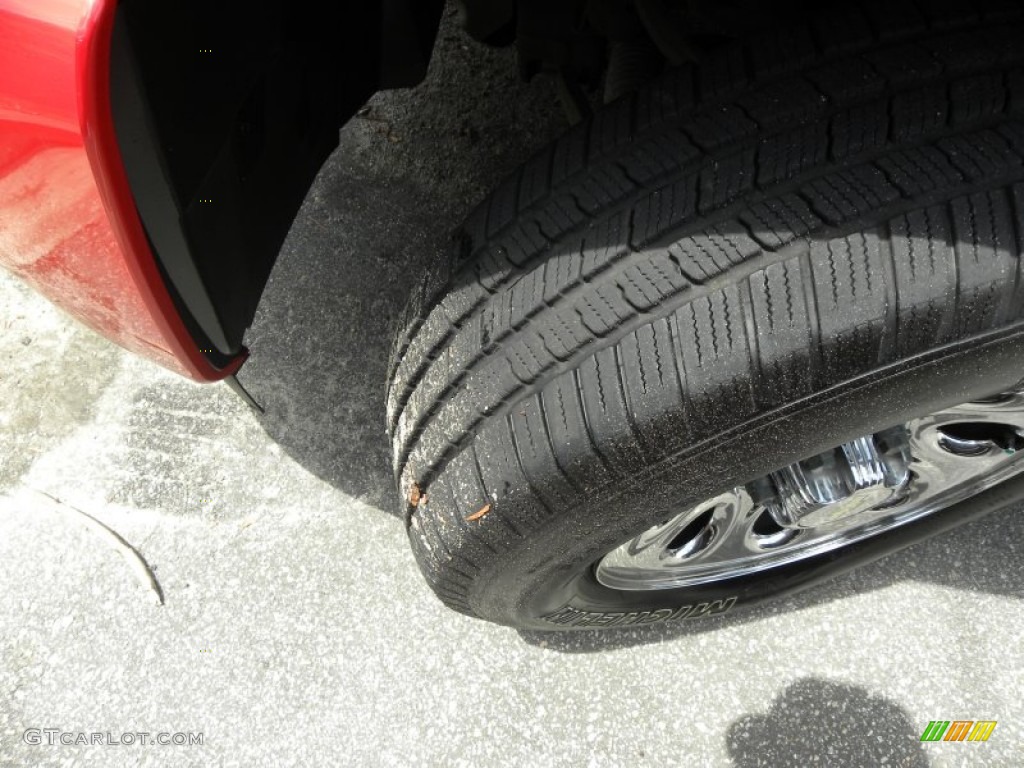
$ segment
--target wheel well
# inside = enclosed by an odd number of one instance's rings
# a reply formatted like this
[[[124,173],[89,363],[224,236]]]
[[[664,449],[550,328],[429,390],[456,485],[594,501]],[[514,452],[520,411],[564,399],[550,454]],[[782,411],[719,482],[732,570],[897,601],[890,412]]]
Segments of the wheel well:
[[[198,346],[216,359],[237,353],[284,237],[317,171],[337,143],[338,130],[376,90],[414,85],[425,76],[444,0],[394,0],[349,4],[329,2],[256,4],[234,0],[212,4],[195,0],[123,0],[118,9],[111,49],[111,100],[119,144],[140,217],[167,282]]]

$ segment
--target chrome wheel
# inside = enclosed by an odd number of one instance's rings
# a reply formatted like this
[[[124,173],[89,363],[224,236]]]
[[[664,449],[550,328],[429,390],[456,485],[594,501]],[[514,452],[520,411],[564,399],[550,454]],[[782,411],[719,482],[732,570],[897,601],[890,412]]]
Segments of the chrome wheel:
[[[685,510],[613,550],[597,563],[596,578],[606,587],[623,590],[651,590],[689,586],[737,577],[818,555],[905,524],[963,500],[1024,470],[1024,393],[1015,391],[953,407],[849,442],[793,464]]]

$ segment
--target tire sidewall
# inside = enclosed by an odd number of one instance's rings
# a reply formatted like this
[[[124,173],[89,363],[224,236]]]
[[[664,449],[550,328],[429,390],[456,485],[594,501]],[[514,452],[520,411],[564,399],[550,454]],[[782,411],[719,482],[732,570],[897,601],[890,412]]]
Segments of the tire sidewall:
[[[824,554],[743,577],[678,589],[626,592],[605,587],[595,580],[592,567],[604,554],[664,519],[666,510],[688,507],[796,461],[860,436],[967,401],[1014,388],[1021,381],[1024,356],[1024,323],[960,342],[889,365],[731,427],[701,445],[665,459],[626,481],[591,493],[571,510],[562,511],[531,537],[530,546],[509,550],[476,580],[469,602],[480,617],[522,628],[550,630],[632,626],[697,619],[726,613],[802,589],[1010,503],[1024,494],[1024,481],[1011,479],[978,496],[883,533]]]

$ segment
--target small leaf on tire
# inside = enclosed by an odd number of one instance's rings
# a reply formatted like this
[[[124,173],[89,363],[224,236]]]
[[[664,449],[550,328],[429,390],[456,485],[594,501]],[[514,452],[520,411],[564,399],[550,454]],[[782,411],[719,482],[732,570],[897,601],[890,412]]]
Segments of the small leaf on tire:
[[[478,520],[485,516],[491,510],[492,504],[488,503],[476,512],[472,514],[465,518],[466,521],[470,522]]]

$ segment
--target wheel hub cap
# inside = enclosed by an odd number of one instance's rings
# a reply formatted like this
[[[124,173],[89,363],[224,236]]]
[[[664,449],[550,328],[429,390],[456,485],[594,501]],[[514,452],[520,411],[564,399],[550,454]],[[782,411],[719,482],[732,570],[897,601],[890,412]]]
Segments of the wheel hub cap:
[[[769,475],[776,495],[764,505],[773,519],[782,528],[814,528],[833,523],[882,507],[897,499],[909,481],[909,471],[904,453],[898,449],[885,455],[871,435],[844,444],[833,450],[791,465]]]

